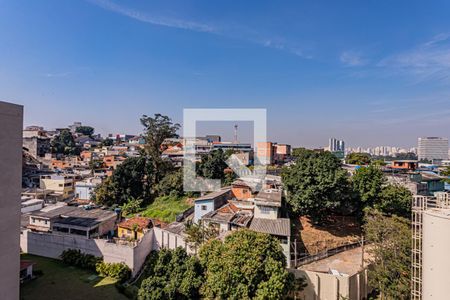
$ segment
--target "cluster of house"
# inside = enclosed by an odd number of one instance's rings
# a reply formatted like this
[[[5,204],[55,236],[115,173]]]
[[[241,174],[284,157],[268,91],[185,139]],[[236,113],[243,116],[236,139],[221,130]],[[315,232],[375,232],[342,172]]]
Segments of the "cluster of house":
[[[199,161],[202,156],[214,150],[220,149],[224,151],[231,150],[243,164],[247,166],[253,164],[256,157],[261,160],[260,163],[264,165],[282,164],[289,161],[291,157],[291,146],[286,144],[281,144],[270,142],[259,142],[255,144],[257,153],[255,151],[251,144],[247,143],[240,143],[236,141],[232,142],[228,142],[222,141],[220,136],[214,135],[208,135],[204,137],[189,138],[191,139],[182,138],[166,139],[163,144],[163,157],[169,158],[175,165],[181,165],[183,159],[184,151],[188,144],[194,147],[196,157]]]
[[[394,160],[386,163],[387,165],[381,167],[389,183],[394,184],[398,184],[410,190],[413,195],[432,196],[437,192],[450,191],[450,185],[446,182],[447,176],[442,175],[442,172],[446,166],[440,166],[431,164],[421,163],[417,160]],[[344,168],[352,175],[359,168],[365,167],[362,166],[343,164]]]
[[[263,180],[253,177],[245,177],[234,181],[231,187],[227,187],[195,199],[193,222],[197,223],[201,221],[206,226],[215,226],[220,235],[224,236],[236,229],[245,228],[258,232],[269,234],[275,237],[279,240],[290,266],[290,243],[291,229],[290,220],[287,215],[282,199],[283,193],[280,176],[267,175]]]

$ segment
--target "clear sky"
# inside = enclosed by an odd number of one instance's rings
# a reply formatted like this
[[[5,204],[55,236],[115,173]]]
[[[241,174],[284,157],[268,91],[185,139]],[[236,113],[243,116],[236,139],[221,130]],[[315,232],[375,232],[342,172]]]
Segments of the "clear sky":
[[[50,128],[66,126],[76,120],[94,126],[100,133],[115,132],[140,133],[139,117],[143,114],[164,113],[181,123],[183,108],[266,108],[268,112],[268,133],[271,140],[312,147],[326,145],[329,137],[343,138],[350,145],[388,145],[413,146],[421,135],[450,136],[450,1],[212,1],[38,0],[0,0],[0,99],[25,105],[25,125],[37,124]],[[232,137],[232,126],[226,126],[228,137]],[[216,133],[223,134],[220,128],[211,127]]]

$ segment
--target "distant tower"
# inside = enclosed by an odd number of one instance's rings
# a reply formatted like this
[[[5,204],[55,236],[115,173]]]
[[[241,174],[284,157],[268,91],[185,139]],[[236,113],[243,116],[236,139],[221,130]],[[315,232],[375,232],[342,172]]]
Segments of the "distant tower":
[[[234,126],[234,143],[237,144],[238,142],[238,126],[236,123]]]

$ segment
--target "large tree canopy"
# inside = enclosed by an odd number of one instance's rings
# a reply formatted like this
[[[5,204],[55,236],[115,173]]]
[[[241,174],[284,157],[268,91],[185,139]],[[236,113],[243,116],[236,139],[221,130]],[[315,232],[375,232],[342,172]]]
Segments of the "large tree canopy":
[[[299,149],[295,154],[296,159],[293,165],[283,168],[282,174],[283,184],[287,191],[287,201],[292,208],[293,212],[308,215],[316,221],[321,221],[329,213],[337,213],[347,209],[350,203],[350,187],[348,177],[346,171],[342,169],[340,160],[329,152],[317,152]]]
[[[410,218],[411,214],[412,197],[412,193],[406,188],[399,185],[389,184],[384,186],[379,200],[374,207],[386,214],[391,215],[395,215],[400,216],[406,218]]]
[[[372,207],[380,198],[382,191],[383,186],[386,181],[383,173],[379,167],[372,165],[367,166],[369,167],[362,167],[356,170],[356,171],[352,178],[352,183],[353,189],[359,198],[360,205],[359,206],[361,209],[368,206]]]
[[[140,121],[144,128],[144,133],[145,145],[144,150],[146,156],[150,157],[155,171],[152,175],[151,180],[153,184],[157,184],[172,168],[172,164],[161,157],[162,151],[161,146],[165,139],[170,138],[177,138],[178,136],[177,132],[181,125],[172,122],[170,117],[159,114],[155,114],[153,118],[146,115],[143,115]]]
[[[80,153],[80,149],[77,147],[74,139],[72,135],[69,130],[63,130],[52,140],[51,145],[51,149],[53,153],[69,155],[77,155]]]
[[[411,210],[412,193],[406,188],[399,185],[387,184],[387,181],[383,173],[379,167],[371,165],[364,167],[357,170],[352,178],[352,183],[354,194],[357,200],[358,206],[358,212],[362,215],[365,208],[375,208],[386,214],[393,215],[393,214],[409,218]]]
[[[202,265],[205,269],[205,281],[201,289],[204,296],[209,299],[279,299],[286,295],[291,288],[294,281],[292,274],[288,273],[286,269],[286,261],[278,240],[268,235],[243,229],[235,231],[230,235],[226,237],[224,242],[217,240],[212,240],[203,245],[200,250],[199,254]]]
[[[201,162],[199,164],[197,168],[198,170],[198,174],[203,177],[210,179],[219,179],[223,181],[226,177],[225,170],[228,166],[226,163],[228,156],[223,150],[220,149],[212,151],[206,155],[202,156]]]
[[[409,220],[395,216],[390,217],[382,215],[382,213],[375,210],[369,210],[366,215],[364,228],[366,240],[371,243],[368,251],[372,257],[369,261],[373,264],[369,270],[369,284],[373,287],[380,293],[381,299],[410,299],[410,278],[411,236],[410,225]]]
[[[199,299],[199,288],[203,281],[202,273],[202,269],[196,256],[188,256],[186,252],[183,248],[179,247],[176,250],[162,249],[158,252],[152,253],[144,276],[147,278],[143,280],[138,293],[138,300],[179,299]]]
[[[364,153],[351,153],[347,155],[346,160],[345,158],[346,163],[351,164],[362,165],[366,165],[370,164],[371,160],[371,158],[370,154]]]
[[[132,158],[128,158],[114,170],[113,175],[106,180],[95,189],[94,197],[94,201],[100,204],[111,205],[116,204],[121,205],[127,202],[131,198],[140,198],[145,201],[150,199],[151,193],[151,182],[148,181],[153,172],[153,167],[148,157],[133,157]]]
[[[94,134],[94,128],[90,126],[80,126],[76,128],[76,132],[84,135],[91,136]]]

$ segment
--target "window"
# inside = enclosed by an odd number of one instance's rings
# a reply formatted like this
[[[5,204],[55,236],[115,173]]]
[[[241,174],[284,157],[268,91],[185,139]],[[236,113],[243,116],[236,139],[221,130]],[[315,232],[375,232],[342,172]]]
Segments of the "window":
[[[207,210],[207,205],[201,205],[201,210],[203,211]]]
[[[261,206],[260,209],[261,214],[269,214],[271,212],[271,208],[263,206]]]
[[[48,222],[46,219],[45,222],[46,226]]]

